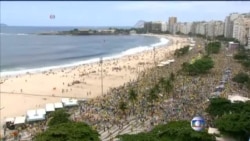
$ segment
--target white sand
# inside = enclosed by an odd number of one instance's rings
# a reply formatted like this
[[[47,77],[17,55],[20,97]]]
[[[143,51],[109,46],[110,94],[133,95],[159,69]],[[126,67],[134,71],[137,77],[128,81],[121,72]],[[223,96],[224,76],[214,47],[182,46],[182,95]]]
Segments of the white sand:
[[[94,64],[75,66],[77,67],[59,69],[50,71],[51,72],[33,74],[19,75],[18,78],[14,77],[8,78],[1,78],[0,82],[4,82],[0,84],[1,92],[1,102],[0,106],[1,112],[1,123],[3,123],[5,118],[19,116],[24,115],[28,109],[35,109],[36,107],[45,108],[45,103],[57,102],[61,100],[61,97],[93,98],[101,95],[101,82],[100,63],[94,63]],[[137,70],[138,70],[138,62],[147,62],[152,64],[150,65],[140,65],[140,70],[142,70],[153,66],[153,50],[149,51],[146,51],[132,55],[126,56],[118,59],[108,60],[103,62],[103,83],[104,93],[106,93],[110,87],[115,87],[119,86],[129,81],[135,79],[138,74]],[[172,40],[173,44],[169,46],[164,46],[156,49],[156,58],[157,62],[161,61],[165,61],[167,59],[172,59],[169,52],[189,44],[188,39],[178,37],[168,36],[168,39]],[[78,80],[85,83],[78,84],[71,86],[67,86],[76,80]],[[121,71],[112,71],[112,67],[121,67]],[[178,39],[179,44],[175,44]],[[78,76],[81,74],[86,74],[83,76]],[[88,92],[91,92],[91,94],[87,95]],[[62,93],[62,89],[64,89],[64,93]],[[36,94],[34,95],[26,95],[28,94]],[[52,97],[52,95],[56,96],[58,97]],[[165,35],[160,37],[166,37]],[[95,71],[95,73],[89,73]],[[130,69],[128,68],[130,65]]]

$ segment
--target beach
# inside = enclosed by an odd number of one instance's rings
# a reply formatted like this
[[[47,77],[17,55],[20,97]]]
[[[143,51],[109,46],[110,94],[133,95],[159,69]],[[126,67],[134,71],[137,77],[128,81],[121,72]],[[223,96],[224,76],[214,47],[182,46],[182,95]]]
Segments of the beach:
[[[103,95],[111,88],[117,87],[123,85],[127,82],[135,80],[140,72],[151,67],[155,66],[154,60],[158,62],[172,59],[173,51],[178,48],[184,47],[185,45],[189,45],[189,39],[175,36],[155,35],[154,36],[166,38],[170,41],[168,44],[156,48],[155,51],[149,50],[115,59],[108,60],[104,60],[101,67],[100,63],[85,64],[68,68],[63,68],[37,73],[29,73],[22,75],[7,77],[1,77],[0,83],[1,93],[1,123],[3,123],[5,118],[26,115],[26,111],[31,109],[44,108],[46,103],[60,102],[63,97],[70,97],[80,99],[90,99],[102,96],[101,77],[101,71],[102,69],[103,83]]]

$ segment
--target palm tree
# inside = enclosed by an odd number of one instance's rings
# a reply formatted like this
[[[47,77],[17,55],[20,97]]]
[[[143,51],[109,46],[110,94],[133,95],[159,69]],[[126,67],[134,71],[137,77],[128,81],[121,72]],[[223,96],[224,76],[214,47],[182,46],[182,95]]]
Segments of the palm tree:
[[[133,106],[133,116],[135,111],[135,106],[134,106],[136,99],[137,101],[137,96],[138,96],[136,92],[135,93],[134,89],[130,89],[129,92],[129,100],[132,102]]]
[[[125,101],[120,101],[119,104],[119,108],[122,112],[124,116],[125,115],[126,118],[126,113],[125,112],[127,108],[127,103],[123,102]]]
[[[166,93],[169,94],[173,89],[173,84],[172,84],[170,79],[168,79],[164,81],[164,88]]]
[[[159,89],[159,85],[157,84],[152,88],[150,89],[148,97],[148,101],[151,103],[150,107],[151,105],[152,114],[153,116],[154,110],[153,112],[154,102],[159,98],[158,95],[159,91],[160,93]]]
[[[170,80],[173,81],[175,80],[175,76],[173,72],[171,72],[170,76]]]

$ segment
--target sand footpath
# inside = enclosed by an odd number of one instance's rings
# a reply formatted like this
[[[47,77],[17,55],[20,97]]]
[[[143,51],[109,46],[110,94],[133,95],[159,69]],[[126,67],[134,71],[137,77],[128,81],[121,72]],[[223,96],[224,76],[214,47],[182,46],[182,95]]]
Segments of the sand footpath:
[[[0,102],[1,116],[1,123],[3,123],[5,118],[25,115],[26,111],[30,109],[41,108],[45,108],[45,103],[59,102],[62,97],[91,98],[95,98],[102,95],[101,86],[101,67],[100,63],[93,63],[91,64],[80,65],[74,67],[57,69],[35,74],[28,74],[11,77],[1,77],[0,83],[1,104]],[[103,92],[105,93],[112,87],[116,87],[133,80],[138,76],[138,70],[142,71],[142,70],[153,66],[154,58],[153,60],[154,50],[149,50],[115,59],[103,61]],[[164,45],[155,49],[155,59],[157,62],[166,60],[167,59],[172,59],[171,55],[175,49],[182,47],[189,44],[189,42],[187,38],[178,37],[162,35],[156,35],[162,38],[166,38],[170,40],[168,45]]]

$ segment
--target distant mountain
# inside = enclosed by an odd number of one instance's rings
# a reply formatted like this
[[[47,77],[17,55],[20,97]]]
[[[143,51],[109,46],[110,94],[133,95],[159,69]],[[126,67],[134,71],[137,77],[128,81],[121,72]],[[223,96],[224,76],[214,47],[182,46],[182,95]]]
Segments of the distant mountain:
[[[8,25],[4,24],[0,23],[0,26],[6,26]]]
[[[144,26],[145,21],[141,20],[137,22],[134,27],[137,28],[143,28]]]

